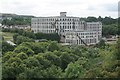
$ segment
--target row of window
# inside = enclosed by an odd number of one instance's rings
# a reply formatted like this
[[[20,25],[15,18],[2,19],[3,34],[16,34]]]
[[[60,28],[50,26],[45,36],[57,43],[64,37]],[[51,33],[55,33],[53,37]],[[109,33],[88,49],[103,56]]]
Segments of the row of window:
[[[39,23],[35,22],[31,24],[53,24],[55,22],[37,22]],[[63,21],[63,23],[59,22],[61,23],[58,22],[54,24],[72,24],[74,23],[72,22],[68,22],[64,23]],[[73,24],[78,24],[79,23],[75,23]]]
[[[77,19],[73,18],[43,18],[45,19],[41,18],[37,19],[38,18],[32,20],[35,21],[57,21],[55,20],[60,21],[79,21],[78,17]]]
[[[90,36],[80,36],[80,38],[92,38],[97,36],[92,36],[94,35]],[[72,36],[67,36],[67,38],[76,38],[78,37],[74,36],[70,35]]]
[[[66,43],[74,44],[72,43],[76,44],[74,43],[80,44],[84,44],[83,41],[85,42],[87,44],[97,43],[95,42],[98,40],[94,39],[84,39],[82,40],[84,41],[78,40],[77,41],[71,40],[66,40]]]
[[[56,26],[56,28],[63,29],[73,29],[73,28],[72,24],[71,26]],[[41,26],[43,27],[39,26],[36,26],[36,28],[41,29],[41,28],[46,29],[50,29],[48,28],[53,29],[55,28],[52,26]],[[74,26],[74,29],[78,28],[76,27],[78,26]],[[34,28],[35,28],[35,27],[34,26]]]
[[[97,33],[92,33],[94,32],[90,33],[77,33],[78,36],[79,35],[95,35]],[[75,33],[66,33],[66,35],[72,35],[77,34]]]
[[[38,32],[49,33],[55,32],[55,29],[51,30],[44,30],[34,29],[34,32]],[[71,30],[60,30],[60,32],[64,32],[69,31]]]
[[[100,24],[87,24],[87,26],[100,26]]]
[[[96,39],[83,39],[83,41],[87,44],[96,43]],[[84,43],[80,40],[77,40],[77,44],[82,44]]]
[[[86,28],[93,29],[99,29],[101,27],[97,26],[90,26],[89,28],[89,26]]]
[[[34,30],[35,33],[39,32],[46,33],[52,33],[56,31],[54,30]]]

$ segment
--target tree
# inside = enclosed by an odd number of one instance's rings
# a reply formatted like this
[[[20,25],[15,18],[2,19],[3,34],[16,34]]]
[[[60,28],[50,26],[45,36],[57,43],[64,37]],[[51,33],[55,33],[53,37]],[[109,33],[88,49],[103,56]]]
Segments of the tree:
[[[34,40],[30,38],[22,36],[17,36],[17,39],[15,43],[17,44],[21,44],[23,42],[34,42]]]
[[[8,52],[5,53],[2,59],[3,63],[4,62],[8,61],[12,56],[13,58],[13,52],[8,51]]]
[[[52,66],[44,70],[46,73],[47,74],[43,74],[44,76],[44,78],[62,78],[62,72],[61,68],[54,65],[52,65]]]
[[[85,53],[87,53],[86,56],[88,58],[97,58],[99,55],[99,49],[95,48],[89,48],[87,52]]]
[[[17,57],[21,59],[22,60],[29,58],[28,57],[26,53],[22,52],[18,54],[17,53]]]
[[[48,50],[53,52],[54,50],[58,50],[59,48],[58,44],[55,42],[51,42],[48,48]]]
[[[43,57],[49,61],[52,63],[50,64],[53,64],[57,66],[61,66],[61,62],[60,58],[51,52],[49,52],[43,55]]]
[[[9,26],[13,25],[13,21],[12,23],[11,20],[5,19],[2,21],[2,25],[6,25]]]
[[[120,35],[120,17],[117,19],[118,23],[118,35]]]
[[[17,37],[20,35],[17,33],[13,35],[13,40],[16,44],[17,40]]]
[[[41,69],[42,68],[36,67],[32,67],[34,68],[26,68],[24,72],[20,73],[17,77],[17,80],[22,80],[20,79],[25,80],[32,80],[41,78],[45,78],[41,75],[44,73]]]
[[[6,25],[10,26],[13,25],[11,26],[18,25],[30,25],[31,23],[31,18],[26,18],[26,19],[22,17],[13,17],[10,21],[9,19],[5,19],[2,21],[2,25]]]
[[[39,54],[37,55],[35,55],[34,58],[36,58],[43,67],[45,69],[51,66],[51,62],[46,58],[42,56],[44,55]]]
[[[29,48],[33,50],[35,54],[42,53],[43,53],[48,50],[49,43],[47,42],[22,42],[24,43],[20,44],[20,46],[24,46]]]
[[[76,62],[74,63],[70,62],[72,63],[68,64],[68,66],[65,70],[65,75],[64,73],[65,76],[63,77],[68,78],[78,78],[76,79],[80,78],[83,78],[84,76],[85,70],[82,65],[78,65],[80,64]]]
[[[16,57],[12,57],[2,65],[2,74],[3,80],[11,79],[12,77],[12,80],[16,80],[16,78],[20,73],[24,71],[24,66],[22,64],[22,60]]]
[[[101,78],[106,77],[104,78],[111,77],[119,77],[120,73],[120,69],[119,52],[119,45],[120,39],[118,39],[118,41],[116,45],[110,45],[107,49],[105,44],[105,48],[90,47],[78,46],[66,46],[60,45],[56,42],[52,41],[46,42],[24,42],[19,45],[17,45],[15,49],[12,51],[11,52],[9,51],[4,54],[2,58],[2,64],[3,80],[7,80],[11,78],[14,80],[32,80],[42,78],[85,78]]]
[[[116,24],[113,24],[109,25],[103,25],[102,32],[103,36],[108,37],[111,35],[117,35],[118,31],[118,28]]]
[[[108,25],[117,23],[117,19],[114,19],[110,17],[105,17],[102,21],[103,24]]]
[[[117,55],[116,55],[118,60],[120,60],[120,56],[119,58],[120,54],[120,37],[117,42]]]
[[[25,59],[23,63],[26,64],[26,67],[32,69],[30,68],[38,67],[42,67],[42,64],[41,66],[39,62],[36,58],[32,57],[27,57],[29,58]]]
[[[48,33],[50,34],[42,33],[35,33],[36,39],[45,39],[53,41],[57,41],[60,42],[60,36],[56,33]]]
[[[98,18],[98,21],[102,22],[103,19],[100,15]]]
[[[16,47],[14,51],[15,53],[19,53],[23,52],[27,54],[29,56],[34,54],[34,51],[31,49],[27,47],[23,46],[19,46],[17,47]]]
[[[98,21],[96,17],[87,17],[87,22],[97,22]]]
[[[22,34],[22,36],[25,36],[30,38],[35,39],[35,34],[32,32],[28,31],[24,31]]]
[[[100,48],[105,48],[106,44],[105,45],[105,40],[101,39],[103,40],[99,40],[101,41],[96,45]]]
[[[68,54],[70,53],[65,52],[64,51],[60,57],[61,61],[61,67],[64,71],[65,69],[70,62],[74,62],[76,60],[71,56]]]
[[[9,51],[13,51],[15,47],[16,46],[11,45],[8,43],[4,41],[2,41],[2,54],[3,54]]]

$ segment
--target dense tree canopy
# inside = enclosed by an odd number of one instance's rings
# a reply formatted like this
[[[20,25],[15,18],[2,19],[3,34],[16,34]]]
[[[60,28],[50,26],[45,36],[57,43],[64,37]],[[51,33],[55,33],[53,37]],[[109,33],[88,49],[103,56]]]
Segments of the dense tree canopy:
[[[115,18],[107,17],[107,16],[103,18],[104,17],[99,16],[98,18],[96,17],[90,16],[86,18],[81,18],[81,20],[84,20],[88,22],[98,22],[98,21],[102,22],[103,25],[106,25],[117,24],[117,19],[119,18],[113,19]]]
[[[11,45],[8,43],[4,41],[2,41],[2,53],[5,53],[9,51],[13,51],[15,47],[16,46]]]
[[[20,29],[9,29],[5,28],[5,30],[3,27],[2,31],[4,32],[8,32],[15,33],[13,36],[14,42],[16,42],[17,38],[17,36],[21,36],[30,38],[35,40],[44,41],[51,40],[52,41],[56,41],[60,42],[60,36],[56,33],[46,34],[48,33],[34,33],[31,31],[27,31]]]
[[[24,42],[19,45],[12,51],[11,52],[9,51],[4,54],[3,55],[3,62],[2,60],[3,66],[3,80],[5,80],[9,78],[20,80],[21,80],[21,77],[24,80],[33,80],[33,78],[91,78],[95,77],[94,78],[100,77],[99,78],[103,77],[105,78],[110,77],[114,77],[114,78],[118,77],[118,69],[119,69],[117,61],[116,56],[120,55],[115,52],[117,52],[117,48],[116,50],[115,45],[108,46],[103,48],[99,48],[89,47],[89,48],[80,46],[76,46],[72,47],[68,46],[63,46],[55,42],[51,41],[47,42]]]
[[[60,42],[60,36],[56,33],[47,34],[43,33],[35,33],[36,39],[45,39],[55,41],[53,40]]]
[[[10,20],[8,19],[4,19],[2,22],[3,25],[9,25],[7,26],[16,25],[30,25],[31,23],[31,18],[27,18],[19,17],[15,17]]]
[[[109,25],[103,25],[102,30],[103,37],[104,36],[106,37],[112,35],[117,35],[118,33],[118,28],[117,24],[113,24]]]

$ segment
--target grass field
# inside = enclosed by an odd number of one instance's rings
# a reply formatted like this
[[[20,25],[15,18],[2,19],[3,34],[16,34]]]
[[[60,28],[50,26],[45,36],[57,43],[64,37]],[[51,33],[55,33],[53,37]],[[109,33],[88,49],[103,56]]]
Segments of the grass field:
[[[7,40],[13,41],[13,37],[14,33],[6,32],[2,32],[1,34],[0,32],[0,37],[2,35],[3,36],[5,41],[9,41]]]

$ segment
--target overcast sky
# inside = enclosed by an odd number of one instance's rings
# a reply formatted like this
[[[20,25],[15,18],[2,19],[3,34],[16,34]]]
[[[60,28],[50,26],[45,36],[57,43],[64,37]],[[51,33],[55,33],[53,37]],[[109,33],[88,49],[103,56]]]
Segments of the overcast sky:
[[[59,13],[62,12],[67,12],[67,15],[70,16],[84,17],[93,16],[97,17],[100,16],[104,17],[106,16],[110,16],[114,18],[117,18],[118,16],[118,1],[120,0],[0,0],[0,13],[11,13],[26,15],[43,16],[59,16]]]

